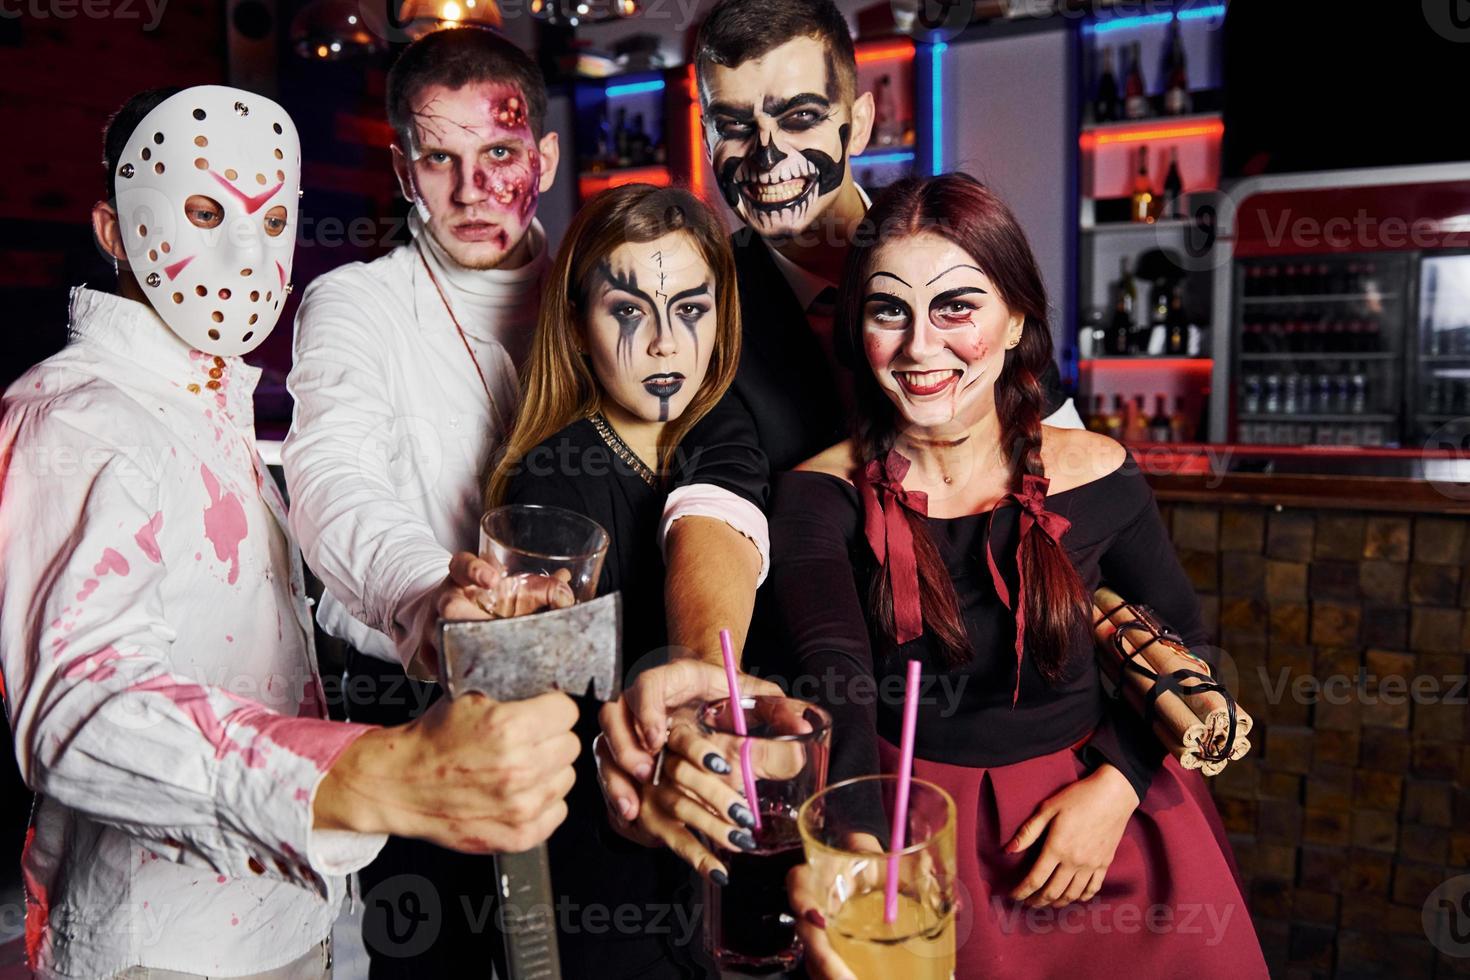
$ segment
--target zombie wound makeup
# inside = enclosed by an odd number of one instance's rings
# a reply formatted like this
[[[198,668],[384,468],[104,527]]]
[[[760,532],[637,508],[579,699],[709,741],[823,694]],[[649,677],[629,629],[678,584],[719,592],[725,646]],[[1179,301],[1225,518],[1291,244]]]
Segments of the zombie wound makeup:
[[[470,268],[493,268],[521,241],[533,219],[540,192],[541,158],[528,118],[526,101],[518,86],[499,83],[480,83],[453,89],[433,85],[422,94],[414,109],[410,169],[415,203],[435,238],[455,260]]]
[[[798,38],[736,68],[710,67],[702,86],[707,133],[716,177],[726,202],[762,236],[780,238],[798,233],[831,203],[843,182],[851,133],[851,107],[840,99],[835,68],[824,45],[814,38]]]
[[[198,351],[224,356],[244,354],[258,346],[275,326],[286,294],[294,250],[294,218],[298,205],[300,154],[295,126],[280,105],[253,93],[225,86],[199,86],[175,94],[146,115],[130,136],[116,169],[117,211],[124,248],[130,267],[153,307],[169,328]]]
[[[874,254],[873,270],[863,287],[863,340],[865,355],[879,385],[909,426],[947,431],[952,427],[968,428],[993,407],[993,381],[1000,373],[1007,344],[1020,337],[1021,319],[1011,313],[975,260],[959,247],[939,236],[923,234],[887,243]]]
[[[598,266],[589,285],[585,324],[594,370],[607,396],[630,414],[646,421],[669,421],[683,412],[702,382],[709,360],[716,326],[712,276],[706,263],[685,234],[675,232],[648,243],[627,243],[614,250]]]

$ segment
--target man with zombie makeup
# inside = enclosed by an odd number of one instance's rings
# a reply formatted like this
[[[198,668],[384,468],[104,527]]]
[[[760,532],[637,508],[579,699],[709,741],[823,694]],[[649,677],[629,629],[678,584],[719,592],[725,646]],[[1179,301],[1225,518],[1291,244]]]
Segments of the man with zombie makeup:
[[[521,396],[516,373],[530,346],[547,259],[545,235],[534,216],[539,195],[552,186],[558,158],[558,135],[544,131],[546,98],[543,80],[528,56],[498,34],[471,27],[432,33],[406,48],[388,76],[387,101],[394,165],[403,194],[412,203],[410,243],[373,262],[347,265],[313,281],[297,315],[294,361],[288,381],[296,413],[283,453],[295,528],[308,563],[327,586],[318,618],[323,629],[349,644],[347,713],[355,720],[391,724],[409,720],[437,696],[437,686],[414,679],[433,676],[429,642],[440,614],[432,599],[453,559],[478,546],[482,472],[508,433]],[[420,842],[393,840],[361,878],[371,900],[363,935],[374,960],[373,975],[450,975],[498,950],[492,868]],[[737,526],[753,592],[760,558],[743,536],[765,533],[760,504],[708,483],[671,494],[665,521],[689,515]],[[415,931],[416,901],[403,884],[407,874],[428,877],[440,897],[440,912]],[[655,389],[675,393],[671,378]]]
[[[442,704],[415,725],[386,729],[327,720],[299,557],[287,531],[283,502],[256,449],[251,398],[260,371],[240,360],[271,333],[289,285],[298,208],[300,153],[296,129],[279,104],[241,89],[204,86],[143,93],[108,123],[105,156],[110,197],[92,208],[95,240],[118,267],[117,293],[74,289],[68,347],[26,373],[5,393],[0,431],[0,670],[21,773],[37,797],[23,855],[27,956],[40,977],[187,978],[202,975],[292,979],[331,976],[330,933],[352,872],[373,859],[389,833],[414,836],[469,852],[520,850],[546,837],[566,813],[563,798],[573,781],[575,705],[563,695],[503,706],[478,697]],[[446,583],[433,599],[449,616],[477,616],[466,594]],[[468,584],[476,569],[461,562],[451,581]]]

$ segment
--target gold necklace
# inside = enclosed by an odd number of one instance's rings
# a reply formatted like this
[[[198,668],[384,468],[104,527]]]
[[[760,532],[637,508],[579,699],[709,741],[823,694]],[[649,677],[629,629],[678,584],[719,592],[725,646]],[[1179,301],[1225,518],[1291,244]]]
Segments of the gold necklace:
[[[465,332],[460,324],[444,291],[424,254],[422,243],[415,239],[415,243],[424,267],[473,364],[489,401],[492,416],[495,420],[501,433],[506,433],[508,429],[507,422],[501,414],[496,400],[487,381],[478,359],[474,353]]]
[[[658,485],[656,475],[618,435],[599,411],[590,417],[590,421],[607,446],[632,469],[635,474],[651,487],[657,489]]]

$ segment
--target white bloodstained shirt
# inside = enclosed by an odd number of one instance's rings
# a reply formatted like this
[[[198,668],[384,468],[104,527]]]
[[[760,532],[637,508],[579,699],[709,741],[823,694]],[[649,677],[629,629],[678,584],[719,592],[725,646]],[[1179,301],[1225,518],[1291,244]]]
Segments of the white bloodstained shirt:
[[[27,951],[40,976],[110,976],[133,965],[225,977],[270,970],[298,958],[328,935],[346,890],[344,876],[374,858],[384,837],[312,830],[313,797],[331,762],[367,728],[326,721],[298,555],[287,531],[281,499],[255,448],[251,395],[259,372],[236,358],[215,358],[187,347],[142,303],[81,288],[73,291],[70,344],[25,374],[4,396],[0,441],[0,663],[21,774],[38,796],[23,856]]]

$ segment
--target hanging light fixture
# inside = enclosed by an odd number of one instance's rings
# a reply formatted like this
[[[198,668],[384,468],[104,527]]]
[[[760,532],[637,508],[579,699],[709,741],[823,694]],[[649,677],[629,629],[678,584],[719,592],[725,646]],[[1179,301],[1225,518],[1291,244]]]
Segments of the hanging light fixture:
[[[312,60],[339,60],[372,54],[387,49],[386,41],[365,24],[358,0],[311,0],[293,18],[288,32],[292,46],[299,56]]]
[[[468,25],[499,29],[503,27],[503,18],[496,0],[401,0],[398,21],[407,37],[416,39],[437,30]]]
[[[643,0],[530,0],[530,10],[533,16],[547,22],[575,26],[581,23],[601,23],[636,16],[644,6]]]

